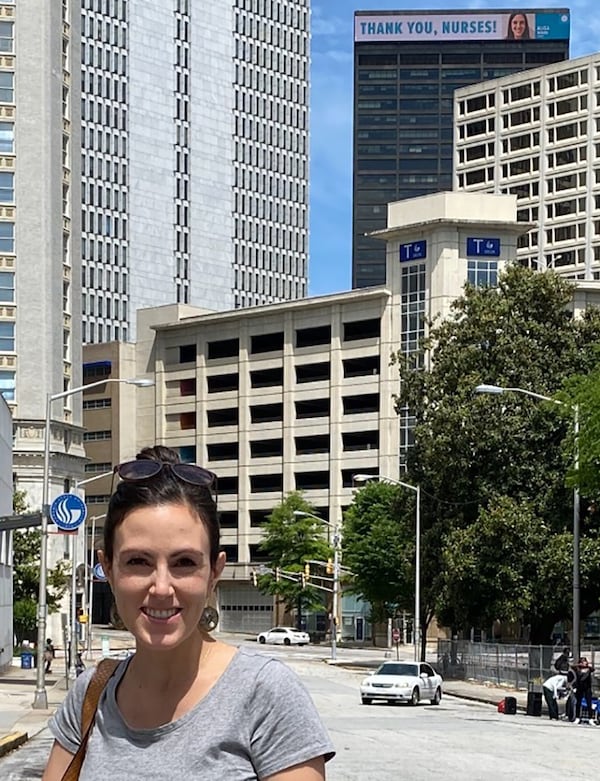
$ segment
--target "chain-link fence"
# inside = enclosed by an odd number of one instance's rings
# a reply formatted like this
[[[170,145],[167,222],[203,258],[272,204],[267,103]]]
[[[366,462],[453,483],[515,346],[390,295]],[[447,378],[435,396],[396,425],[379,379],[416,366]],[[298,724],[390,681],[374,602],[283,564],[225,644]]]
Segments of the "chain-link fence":
[[[438,640],[437,657],[437,668],[444,678],[451,679],[473,680],[512,687],[516,689],[527,689],[531,681],[540,682],[556,672],[552,666],[554,661],[562,650],[562,646],[475,643],[467,641],[449,640]],[[600,649],[583,646],[580,651],[581,655],[586,655],[592,666],[597,667],[596,661],[600,662]]]

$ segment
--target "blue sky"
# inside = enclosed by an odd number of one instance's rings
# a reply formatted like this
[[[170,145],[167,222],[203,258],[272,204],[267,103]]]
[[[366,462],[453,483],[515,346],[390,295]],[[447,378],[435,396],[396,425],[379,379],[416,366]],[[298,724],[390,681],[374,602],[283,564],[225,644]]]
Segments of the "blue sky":
[[[310,295],[319,295],[351,289],[352,124],[353,56],[353,16],[355,10],[384,10],[473,9],[477,8],[508,9],[563,7],[571,10],[571,57],[583,56],[600,50],[600,16],[596,0],[574,0],[567,2],[518,3],[495,0],[488,2],[402,2],[394,0],[312,0],[311,152],[311,195],[309,289]]]

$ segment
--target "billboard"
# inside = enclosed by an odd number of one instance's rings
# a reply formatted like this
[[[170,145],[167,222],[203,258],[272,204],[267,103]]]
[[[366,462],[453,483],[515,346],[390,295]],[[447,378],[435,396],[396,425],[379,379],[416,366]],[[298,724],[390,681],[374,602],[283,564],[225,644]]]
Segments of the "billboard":
[[[568,40],[570,33],[570,15],[568,9],[525,9],[514,11],[472,12],[432,11],[402,14],[391,13],[355,14],[355,42],[422,41],[503,40]]]

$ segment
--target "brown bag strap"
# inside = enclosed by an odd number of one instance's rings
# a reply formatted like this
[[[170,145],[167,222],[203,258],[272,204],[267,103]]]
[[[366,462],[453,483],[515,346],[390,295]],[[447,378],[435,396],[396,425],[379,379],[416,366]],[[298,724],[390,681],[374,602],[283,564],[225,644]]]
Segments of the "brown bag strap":
[[[77,751],[73,757],[60,781],[77,781],[85,756],[88,740],[92,730],[100,697],[108,682],[114,673],[120,662],[113,659],[103,659],[98,665],[87,687],[82,709],[82,738]]]

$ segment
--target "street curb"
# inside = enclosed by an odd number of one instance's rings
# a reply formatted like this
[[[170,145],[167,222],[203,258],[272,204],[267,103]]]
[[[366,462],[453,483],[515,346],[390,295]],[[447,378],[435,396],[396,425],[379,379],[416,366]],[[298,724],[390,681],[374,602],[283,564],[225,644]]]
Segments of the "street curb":
[[[28,732],[14,732],[0,739],[0,758],[27,742],[29,738]]]
[[[456,692],[451,692],[447,690],[443,690],[443,697],[454,697],[460,699],[486,704],[497,707],[498,705],[498,701],[476,695],[464,694],[460,694]],[[527,709],[517,704],[517,713],[525,714]]]

